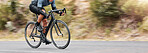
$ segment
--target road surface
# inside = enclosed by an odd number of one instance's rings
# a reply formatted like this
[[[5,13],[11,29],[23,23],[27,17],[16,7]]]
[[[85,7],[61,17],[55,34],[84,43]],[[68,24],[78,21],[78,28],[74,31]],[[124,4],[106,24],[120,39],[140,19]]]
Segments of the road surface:
[[[70,45],[67,49],[61,50],[62,49],[57,49],[53,44],[47,45],[43,44],[37,49],[33,49],[29,47],[25,41],[0,41],[0,53],[148,53],[148,42],[142,41],[143,42],[133,41],[72,41]]]

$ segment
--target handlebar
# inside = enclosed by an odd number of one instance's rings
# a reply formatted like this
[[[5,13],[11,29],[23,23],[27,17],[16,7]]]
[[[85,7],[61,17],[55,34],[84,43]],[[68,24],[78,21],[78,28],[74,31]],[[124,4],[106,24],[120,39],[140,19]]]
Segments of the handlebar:
[[[66,13],[66,8],[62,9],[53,10],[47,11],[50,13],[54,12],[61,11],[65,13]]]

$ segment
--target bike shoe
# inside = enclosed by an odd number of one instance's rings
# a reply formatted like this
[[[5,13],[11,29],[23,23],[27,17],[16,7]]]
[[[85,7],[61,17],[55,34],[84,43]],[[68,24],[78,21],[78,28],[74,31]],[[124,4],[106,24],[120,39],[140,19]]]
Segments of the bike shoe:
[[[38,31],[40,32],[44,29],[41,28],[39,23],[37,21],[35,24]]]
[[[52,42],[46,39],[41,41],[47,45],[52,43]]]
[[[45,40],[45,44],[47,45],[53,43],[51,41],[47,40]]]

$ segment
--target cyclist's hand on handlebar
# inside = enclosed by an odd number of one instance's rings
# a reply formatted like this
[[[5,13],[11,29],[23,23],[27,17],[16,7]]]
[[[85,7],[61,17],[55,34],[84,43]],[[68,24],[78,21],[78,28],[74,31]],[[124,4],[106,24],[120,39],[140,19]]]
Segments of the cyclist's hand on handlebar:
[[[64,16],[65,13],[64,12],[60,12],[60,16]]]

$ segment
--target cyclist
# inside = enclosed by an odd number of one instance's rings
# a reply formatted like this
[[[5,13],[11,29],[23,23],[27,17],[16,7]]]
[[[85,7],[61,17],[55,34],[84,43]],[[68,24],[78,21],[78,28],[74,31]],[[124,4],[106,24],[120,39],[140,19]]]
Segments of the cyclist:
[[[45,31],[47,24],[47,15],[44,8],[43,7],[50,5],[51,5],[52,9],[53,10],[57,10],[55,3],[55,0],[32,0],[32,1],[29,7],[31,12],[36,13],[34,14],[38,14],[38,18],[36,23],[38,30],[39,28],[40,23],[42,20],[43,24],[43,27],[45,27],[43,30],[44,35],[46,31],[46,29]],[[51,43],[49,40],[45,39],[44,43],[49,44]],[[64,13],[59,11],[55,12],[62,15],[64,15]],[[45,35],[45,37],[46,37],[46,36]]]

